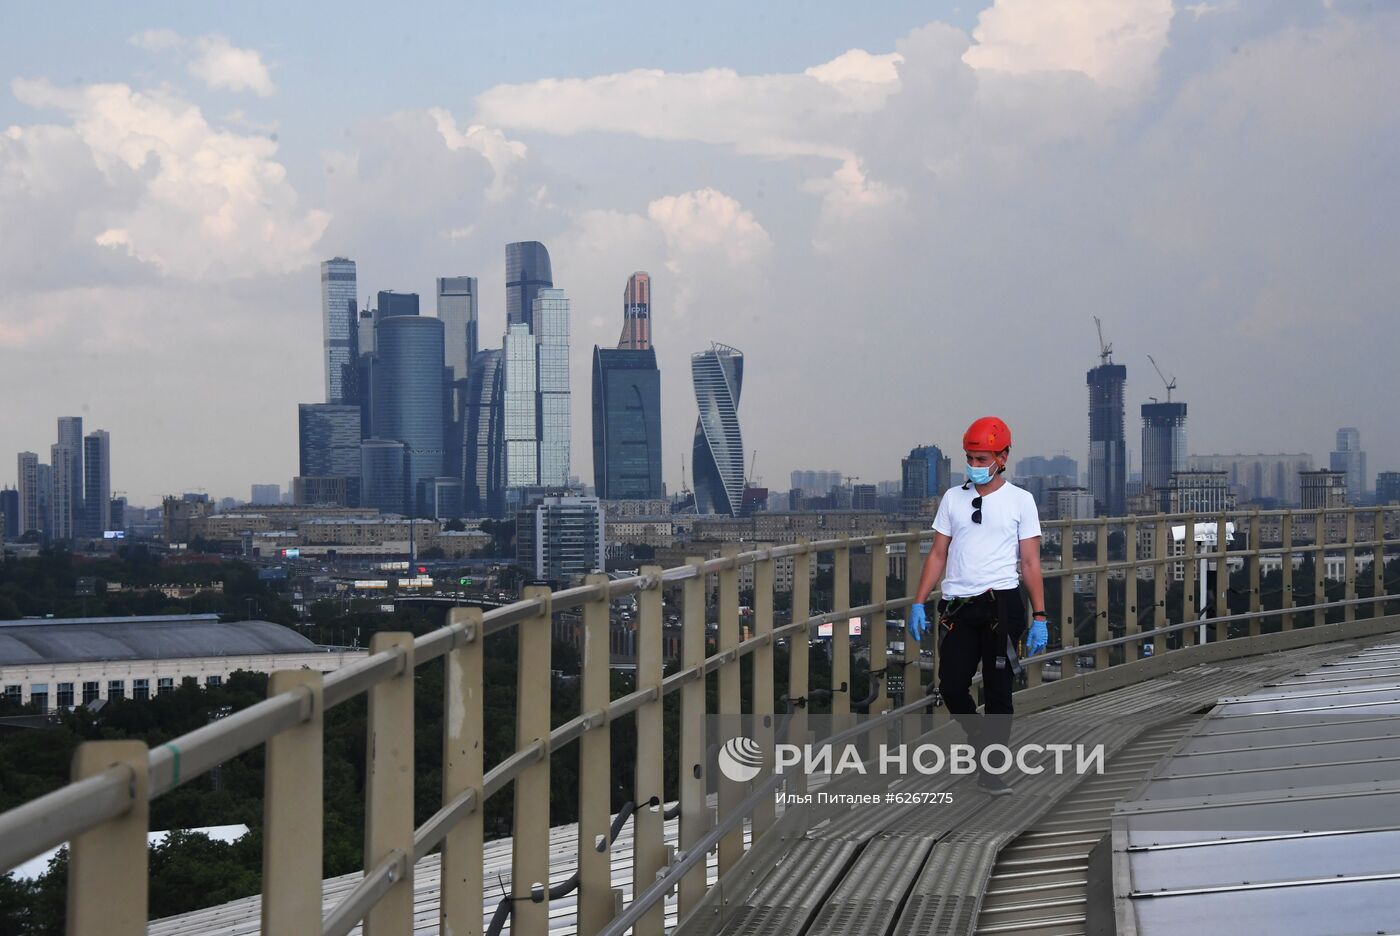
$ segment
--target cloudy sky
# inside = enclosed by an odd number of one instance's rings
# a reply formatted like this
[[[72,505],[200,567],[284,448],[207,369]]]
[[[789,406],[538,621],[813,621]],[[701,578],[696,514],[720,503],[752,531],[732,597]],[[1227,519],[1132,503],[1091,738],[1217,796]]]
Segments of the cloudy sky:
[[[1136,463],[1139,403],[1163,392],[1146,354],[1179,379],[1192,451],[1310,451],[1324,464],[1338,425],[1359,426],[1372,470],[1399,469],[1400,327],[1400,13],[1392,4],[1343,0],[996,0],[992,2],[710,2],[703,4],[523,2],[492,4],[7,4],[0,54],[0,483],[14,483],[14,451],[48,452],[60,414],[113,432],[114,485],[140,504],[195,487],[246,498],[250,482],[286,482],[296,471],[296,403],[323,399],[318,260],[341,254],[358,260],[361,293],[390,288],[431,296],[437,274],[481,277],[483,345],[495,345],[504,326],[503,244],[523,238],[545,241],[574,308],[574,473],[591,482],[589,363],[592,345],[616,343],[627,274],[649,269],[663,385],[665,478],[675,488],[696,420],[687,357],[717,339],[747,353],[741,423],[760,478],[782,490],[792,468],[838,469],[870,481],[898,478],[900,456],[918,442],[954,445],[971,417],[997,412],[1014,427],[1017,454],[1064,452],[1086,458],[1085,371],[1097,362],[1096,314],[1129,374],[1128,435]]]

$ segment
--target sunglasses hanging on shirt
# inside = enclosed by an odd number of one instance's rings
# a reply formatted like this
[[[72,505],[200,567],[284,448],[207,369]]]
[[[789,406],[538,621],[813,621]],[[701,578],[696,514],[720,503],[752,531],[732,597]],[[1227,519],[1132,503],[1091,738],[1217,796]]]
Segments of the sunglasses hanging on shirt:
[[[971,506],[974,508],[971,517],[972,523],[981,524],[982,520],[982,512],[981,508],[983,499],[982,496],[977,496],[971,500]]]

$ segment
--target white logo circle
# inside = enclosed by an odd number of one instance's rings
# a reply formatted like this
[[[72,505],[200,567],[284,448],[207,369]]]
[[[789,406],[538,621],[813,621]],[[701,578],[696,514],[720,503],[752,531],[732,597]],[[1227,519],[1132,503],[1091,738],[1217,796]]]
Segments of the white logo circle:
[[[744,736],[739,736],[728,741],[720,748],[717,759],[720,771],[728,778],[736,782],[747,782],[755,778],[762,768],[763,762],[762,750],[757,742]]]

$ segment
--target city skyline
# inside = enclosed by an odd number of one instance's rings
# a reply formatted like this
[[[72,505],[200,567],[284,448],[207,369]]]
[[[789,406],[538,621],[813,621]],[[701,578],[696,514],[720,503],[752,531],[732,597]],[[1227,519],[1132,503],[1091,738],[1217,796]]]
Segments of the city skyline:
[[[1145,355],[1172,362],[1191,407],[1192,452],[1305,451],[1325,465],[1339,425],[1361,430],[1371,475],[1400,464],[1384,403],[1400,390],[1386,354],[1400,339],[1394,315],[1396,227],[1381,209],[1400,138],[1395,115],[1367,90],[1396,72],[1397,13],[1343,0],[1242,9],[1228,3],[1069,5],[1059,23],[1042,22],[1034,4],[1004,0],[959,8],[897,3],[865,15],[815,3],[798,24],[723,46],[718,25],[735,10],[699,13],[684,45],[669,14],[643,26],[652,41],[610,45],[618,19],[551,8],[501,17],[448,14],[427,45],[469,29],[485,44],[526,27],[561,54],[532,62],[481,60],[429,77],[416,61],[391,78],[360,76],[327,62],[322,19],[297,10],[273,30],[224,11],[101,11],[78,25],[45,8],[18,9],[0,96],[0,164],[21,187],[0,197],[4,229],[29,233],[0,259],[0,394],[46,404],[3,408],[0,439],[48,459],[54,415],[78,413],[122,440],[114,485],[142,504],[192,488],[244,495],[250,482],[288,483],[297,467],[295,402],[326,399],[317,264],[340,255],[358,262],[358,300],[389,288],[432,298],[438,276],[480,277],[480,329],[504,332],[507,293],[498,268],[501,245],[529,237],[548,244],[573,306],[571,394],[587,398],[591,347],[615,344],[617,282],[631,270],[648,269],[667,340],[659,347],[667,487],[677,490],[692,404],[685,355],[719,335],[741,343],[753,365],[745,439],[769,480],[844,452],[842,471],[885,479],[916,440],[950,444],[970,417],[995,410],[1016,428],[1018,453],[1083,452],[1082,372],[1094,363],[1090,315],[1101,314],[1129,371],[1124,402],[1133,410],[1161,391]],[[952,326],[1023,336],[995,357],[1010,377],[992,378],[983,358],[942,339]],[[200,37],[219,33],[252,65],[212,86],[195,59]],[[591,477],[590,425],[574,407],[572,474]],[[335,27],[344,38],[385,23],[378,12]],[[197,447],[182,444],[190,425],[218,426]],[[229,182],[238,165],[252,166],[248,189]],[[17,483],[10,459],[0,462],[0,486]]]

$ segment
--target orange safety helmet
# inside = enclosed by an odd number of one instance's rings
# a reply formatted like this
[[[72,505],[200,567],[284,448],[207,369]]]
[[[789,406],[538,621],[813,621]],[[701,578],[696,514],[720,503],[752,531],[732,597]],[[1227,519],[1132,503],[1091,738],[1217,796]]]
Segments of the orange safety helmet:
[[[1006,423],[998,417],[989,416],[976,419],[963,434],[963,449],[970,452],[979,451],[998,453],[1010,447],[1012,439],[1010,430]]]

